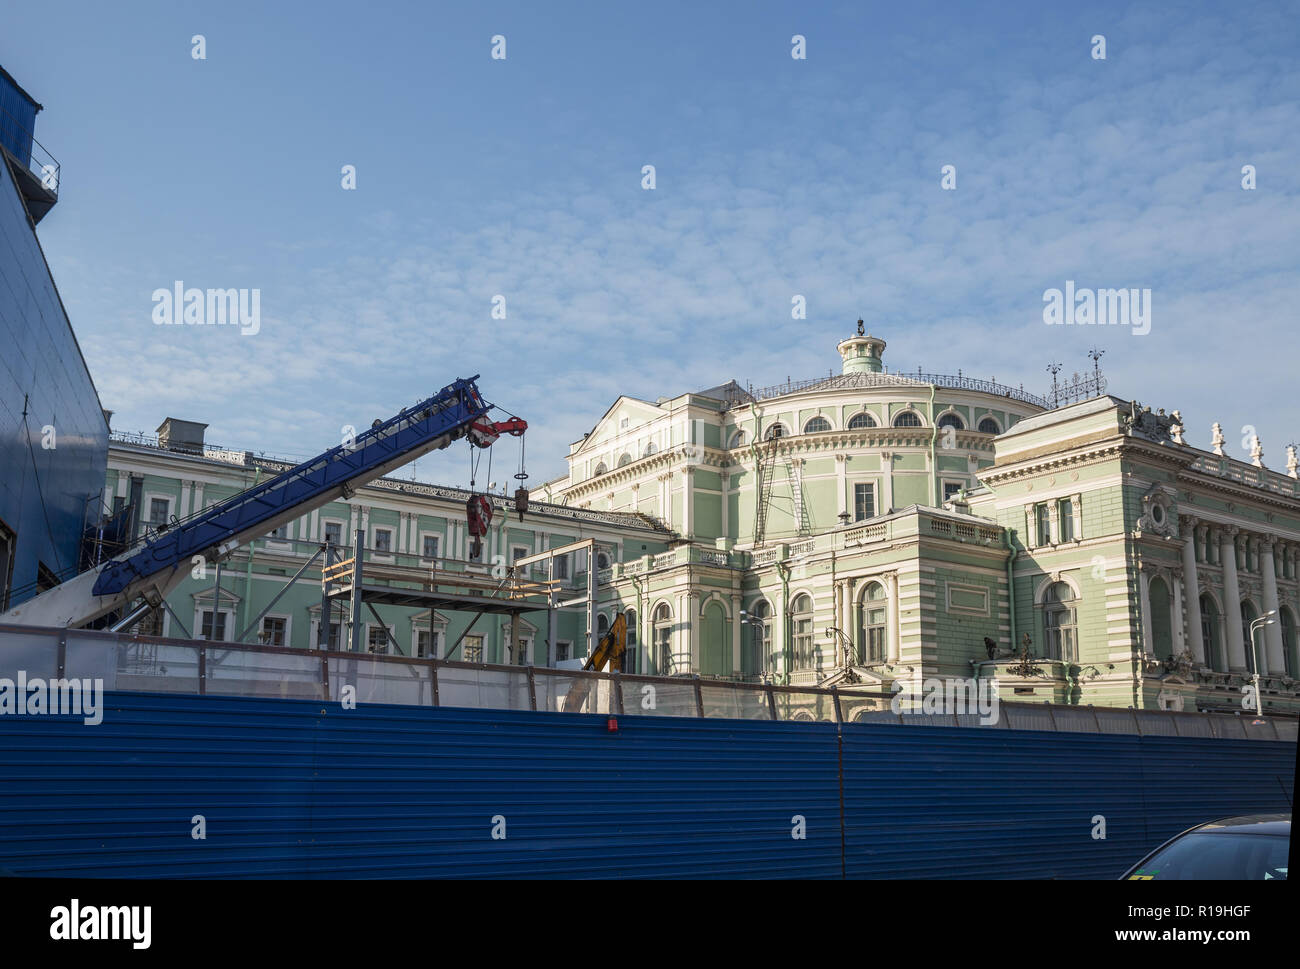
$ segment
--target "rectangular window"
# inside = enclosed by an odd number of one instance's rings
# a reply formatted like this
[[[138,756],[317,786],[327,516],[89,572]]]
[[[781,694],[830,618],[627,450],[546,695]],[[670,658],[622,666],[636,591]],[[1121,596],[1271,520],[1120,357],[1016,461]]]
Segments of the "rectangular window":
[[[435,630],[432,635],[428,629],[416,630],[416,657],[421,658],[438,658],[441,652],[442,644],[440,631]]]
[[[562,661],[566,661],[570,659],[571,649],[571,642],[565,641],[558,641],[556,647],[556,658],[557,662]]]
[[[326,649],[336,651],[341,649],[342,641],[342,623],[335,621],[331,621],[329,625]],[[317,642],[313,642],[313,648],[317,648]]]
[[[482,635],[466,635],[462,648],[464,655],[464,661],[475,663],[483,663],[483,649],[484,639]]]
[[[215,622],[213,610],[203,610],[201,615],[200,638],[213,641],[226,641],[226,614],[219,612],[215,614]]]
[[[390,554],[392,551],[392,540],[393,534],[392,530],[385,528],[376,528],[375,533],[375,552],[379,554]]]
[[[263,645],[280,646],[287,645],[286,641],[287,629],[287,619],[283,617],[274,617],[268,616],[263,619],[260,639]]]
[[[272,531],[268,535],[269,539],[285,541],[289,539],[289,523],[284,523]]]
[[[813,667],[813,621],[810,617],[796,621],[794,632],[794,665],[796,669],[807,669]]]
[[[528,665],[528,640],[520,639],[517,643],[514,660],[516,665],[524,666]]]
[[[1037,504],[1035,508],[1037,539],[1037,546],[1046,546],[1051,544],[1050,519],[1049,508],[1047,504]]]
[[[859,483],[854,485],[854,496],[855,520],[859,521],[870,518],[875,517],[874,485],[868,483]]]
[[[1061,542],[1069,542],[1074,540],[1073,503],[1070,499],[1061,499],[1058,504],[1058,514],[1059,538]]]
[[[553,559],[554,567],[554,579],[565,580],[569,578],[569,565],[568,554],[562,556],[558,556]]]
[[[162,524],[167,521],[170,508],[170,501],[166,498],[150,498],[150,511],[149,524]]]
[[[368,648],[370,652],[379,653],[387,653],[389,648],[388,630],[381,626],[368,625],[367,640]]]
[[[342,545],[342,524],[337,522],[325,522],[324,527],[324,534],[326,542],[333,545]]]
[[[953,499],[963,490],[964,486],[961,482],[955,482],[945,481],[943,484],[943,500],[946,502]]]
[[[530,550],[527,546],[519,545],[512,545],[511,550],[511,563],[517,562],[521,558],[529,554]]]
[[[437,559],[439,556],[439,537],[432,535],[424,535],[422,542],[422,556],[426,559]]]

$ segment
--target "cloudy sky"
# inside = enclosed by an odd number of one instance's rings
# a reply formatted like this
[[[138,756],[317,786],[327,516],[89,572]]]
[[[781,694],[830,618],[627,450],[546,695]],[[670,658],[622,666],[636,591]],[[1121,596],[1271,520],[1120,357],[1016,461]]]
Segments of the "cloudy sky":
[[[1111,393],[1184,413],[1190,443],[1208,448],[1211,422],[1222,421],[1231,454],[1245,458],[1241,429],[1257,429],[1270,467],[1284,467],[1284,444],[1300,438],[1296,399],[1297,260],[1300,255],[1300,24],[1296,3],[1152,4],[402,3],[150,3],[17,4],[7,9],[0,61],[44,106],[35,134],[62,164],[60,201],[38,232],[114,429],[152,431],[166,415],[207,422],[210,442],[303,458],[338,441],[340,426],[386,417],[458,377],[479,373],[485,397],[529,421],[528,452],[533,484],[562,472],[567,450],[620,393],[652,399],[737,379],[759,385],[826,374],[859,315],[886,341],[889,368],[965,373],[1044,392],[1049,362],[1086,372],[1090,346],[1102,347]],[[260,289],[261,332],[153,324],[151,293],[180,281],[188,287]],[[1079,287],[1151,289],[1151,328],[1045,326],[1042,294],[1070,280]],[[466,446],[419,461],[420,479],[466,483]],[[807,319],[791,319],[792,296],[806,298]],[[342,166],[356,166],[356,190],[342,189]],[[791,58],[793,35],[806,37],[806,59]],[[941,188],[943,166],[956,167],[956,190]],[[506,37],[505,60],[492,59],[493,35]],[[655,190],[642,189],[642,166],[656,168]],[[498,459],[514,467],[518,447],[509,440]],[[1257,188],[1242,189],[1244,165],[1255,166]],[[506,320],[491,318],[495,295],[505,296]],[[203,34],[206,59],[192,58],[192,37]]]

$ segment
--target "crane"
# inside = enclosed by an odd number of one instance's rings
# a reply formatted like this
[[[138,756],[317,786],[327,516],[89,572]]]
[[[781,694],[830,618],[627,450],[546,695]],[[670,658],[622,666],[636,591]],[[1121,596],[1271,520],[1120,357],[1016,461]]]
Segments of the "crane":
[[[527,425],[517,417],[497,425],[485,419],[492,406],[478,393],[477,376],[456,380],[435,394],[329,450],[162,530],[117,556],[1,614],[0,623],[76,628],[124,608],[141,596],[154,607],[189,575],[194,558],[210,564],[224,559],[239,546],[336,499],[352,497],[357,488],[426,453],[444,448],[466,435],[479,447],[488,447],[500,433],[521,434]]]

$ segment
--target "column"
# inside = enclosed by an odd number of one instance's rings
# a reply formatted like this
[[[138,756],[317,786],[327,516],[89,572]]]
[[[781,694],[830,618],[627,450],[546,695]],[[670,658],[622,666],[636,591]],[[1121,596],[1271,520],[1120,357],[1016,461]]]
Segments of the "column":
[[[731,593],[732,660],[732,672],[738,675],[742,670],[742,624],[740,620],[741,596],[737,593]]]
[[[845,579],[841,585],[840,614],[839,626],[847,641],[840,641],[840,646],[846,653],[844,661],[846,665],[852,665],[854,661],[855,634],[854,629],[852,595],[853,583],[852,579]]]
[[[882,488],[881,508],[876,511],[878,515],[887,514],[893,510],[892,469],[893,452],[881,452]]]
[[[1080,541],[1085,537],[1082,528],[1082,520],[1081,495],[1074,495],[1069,499],[1072,505],[1073,528],[1074,532],[1073,537],[1075,541]]]
[[[1049,522],[1049,533],[1052,546],[1060,543],[1059,510],[1059,504],[1057,500],[1049,500],[1047,503]]]
[[[688,466],[683,469],[684,510],[683,515],[683,537],[691,539],[693,531],[693,489],[694,467]]]
[[[1175,656],[1180,655],[1188,649],[1182,618],[1184,614],[1183,599],[1183,574],[1180,568],[1171,569],[1171,581],[1172,591],[1170,625],[1173,643],[1173,651]]]
[[[1140,619],[1143,651],[1144,655],[1154,655],[1154,646],[1152,638],[1151,606],[1149,589],[1150,579],[1149,565],[1140,561],[1138,565],[1139,573]]]
[[[1274,551],[1274,542],[1270,535],[1261,540],[1260,553],[1262,557],[1264,612],[1274,611],[1275,615],[1272,623],[1263,627],[1262,632],[1266,646],[1267,663],[1260,665],[1270,673],[1281,674],[1285,672],[1278,597]]]
[[[181,485],[181,491],[177,516],[183,521],[190,513],[190,500],[192,480],[182,480]],[[111,509],[111,500],[108,505]]]
[[[901,656],[901,610],[899,600],[899,584],[897,572],[887,575],[888,617],[887,629],[888,649],[888,662],[892,665],[898,664]]]
[[[838,515],[842,516],[849,513],[846,477],[846,455],[839,453],[835,455],[837,475]],[[843,517],[837,520],[843,521]]]
[[[1240,593],[1237,572],[1237,543],[1239,530],[1235,525],[1218,528],[1218,544],[1224,574],[1226,639],[1229,671],[1242,672],[1247,670],[1243,637]]]

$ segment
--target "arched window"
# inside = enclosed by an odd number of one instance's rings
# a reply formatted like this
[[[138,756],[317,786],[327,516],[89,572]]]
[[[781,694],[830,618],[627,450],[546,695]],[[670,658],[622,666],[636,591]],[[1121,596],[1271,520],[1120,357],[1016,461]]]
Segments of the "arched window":
[[[733,449],[744,446],[746,439],[746,432],[742,429],[738,429],[733,434],[730,440],[729,447]]]
[[[1222,640],[1219,632],[1221,625],[1217,608],[1214,599],[1206,593],[1200,597],[1203,642],[1206,653],[1206,661],[1211,669],[1226,673],[1226,665],[1222,661]]]
[[[597,636],[598,640],[604,637],[609,631],[609,619],[603,614],[599,614],[597,618]]]
[[[869,414],[864,412],[856,415],[849,421],[847,427],[851,430],[870,428],[877,426],[873,417]]]
[[[662,676],[671,675],[673,671],[671,648],[672,644],[672,612],[667,603],[660,603],[653,616],[653,660],[655,673]]]
[[[596,467],[593,473],[593,477],[602,475],[607,473],[607,467],[605,463],[601,462]]]
[[[748,634],[745,640],[746,649],[742,659],[743,673],[754,674],[772,670],[771,655],[771,635],[772,629],[771,606],[765,599],[759,599],[753,605],[747,618]]]
[[[648,457],[657,453],[657,447],[652,441],[646,445],[643,455],[643,457]]]
[[[631,463],[633,459],[629,453],[625,453],[618,458],[617,466],[621,467],[625,466]]]
[[[1046,658],[1070,662],[1074,662],[1076,658],[1076,604],[1073,590],[1066,583],[1058,582],[1051,585],[1045,592],[1042,603],[1046,650]]]
[[[887,651],[887,607],[885,590],[881,584],[873,582],[869,584],[863,592],[859,603],[861,624],[859,640],[859,651],[860,661],[865,664],[882,663],[886,661]]]
[[[1263,626],[1258,627],[1252,639],[1251,624],[1259,615],[1253,604],[1244,599],[1241,604],[1241,616],[1243,640],[1246,650],[1246,665],[1250,673],[1256,673],[1256,663],[1257,641],[1259,653],[1265,653]],[[1267,669],[1267,661],[1263,666]]]
[[[600,571],[610,568],[611,562],[609,555],[603,551],[599,551],[597,554],[597,570]]]
[[[802,593],[794,599],[791,605],[793,636],[793,670],[811,669],[815,661],[813,635],[814,616],[811,596]]]
[[[965,426],[964,422],[960,416],[954,413],[946,413],[937,420],[937,426],[941,428],[951,427],[955,430],[965,430]]]
[[[784,426],[780,423],[776,423],[769,427],[764,436],[764,440],[771,440],[781,438],[787,436],[787,432]]]
[[[978,430],[981,433],[992,434],[996,435],[1002,432],[996,420],[991,417],[985,417],[979,421]]]
[[[896,415],[893,421],[893,427],[922,427],[923,423],[918,414],[910,410],[905,410]]]
[[[1283,648],[1283,655],[1285,671],[1288,676],[1293,676],[1296,668],[1295,661],[1296,639],[1296,624],[1290,608],[1284,607],[1279,610],[1279,615]]]
[[[1173,645],[1171,617],[1171,597],[1168,586],[1161,577],[1152,577],[1149,583],[1148,596],[1151,611],[1150,624],[1153,641],[1150,645],[1151,652],[1158,658],[1170,657],[1173,652]],[[1062,502],[1062,510],[1068,506],[1068,502]]]
[[[804,427],[804,433],[818,433],[832,430],[832,426],[829,420],[821,416],[816,416],[807,421]]]

